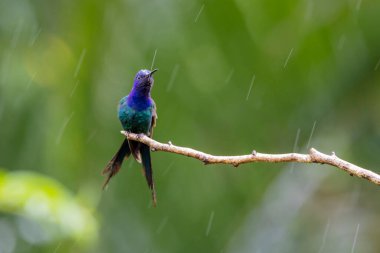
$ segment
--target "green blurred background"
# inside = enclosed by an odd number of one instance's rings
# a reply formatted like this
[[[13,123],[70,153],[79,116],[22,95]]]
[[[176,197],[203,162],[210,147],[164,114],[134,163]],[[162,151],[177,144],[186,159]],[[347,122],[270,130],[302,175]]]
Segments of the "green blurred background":
[[[214,154],[246,154],[254,150],[271,153],[306,152],[311,146],[328,153],[335,151],[338,156],[379,173],[380,135],[380,0],[220,1],[200,1],[166,0],[158,1],[114,0],[54,1],[0,0],[0,252],[233,252],[380,252],[379,230],[380,222],[380,187],[329,166],[298,164],[248,164],[237,167],[214,165],[205,166],[197,160],[168,153],[156,152],[152,154],[158,201],[158,208],[151,207],[149,190],[136,161],[128,161],[106,191],[100,190],[104,178],[99,174],[122,142],[121,127],[116,115],[118,100],[129,92],[135,73],[140,69],[154,67],[159,68],[152,93],[157,105],[159,117],[155,131],[155,139],[197,149]]]

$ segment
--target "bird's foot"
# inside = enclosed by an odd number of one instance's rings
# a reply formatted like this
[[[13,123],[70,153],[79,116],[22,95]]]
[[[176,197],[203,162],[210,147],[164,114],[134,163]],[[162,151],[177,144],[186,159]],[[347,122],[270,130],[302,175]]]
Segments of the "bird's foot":
[[[123,131],[119,131],[126,137],[128,137],[131,132],[125,130],[121,130]]]

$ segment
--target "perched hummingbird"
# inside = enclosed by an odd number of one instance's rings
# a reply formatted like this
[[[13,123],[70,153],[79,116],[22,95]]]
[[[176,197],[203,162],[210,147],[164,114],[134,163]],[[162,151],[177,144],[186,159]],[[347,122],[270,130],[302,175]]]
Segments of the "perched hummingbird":
[[[151,138],[153,134],[153,127],[155,127],[157,118],[155,101],[151,97],[150,92],[154,82],[153,75],[158,69],[151,70],[142,69],[136,74],[131,92],[126,96],[120,100],[118,111],[118,116],[124,130],[128,132],[139,134],[145,134]],[[156,196],[154,184],[149,146],[138,142],[125,139],[120,148],[102,172],[104,174],[108,174],[103,186],[103,190],[106,187],[110,180],[120,169],[124,159],[129,157],[131,153],[136,161],[142,164],[147,182],[152,194],[153,205],[156,206]]]

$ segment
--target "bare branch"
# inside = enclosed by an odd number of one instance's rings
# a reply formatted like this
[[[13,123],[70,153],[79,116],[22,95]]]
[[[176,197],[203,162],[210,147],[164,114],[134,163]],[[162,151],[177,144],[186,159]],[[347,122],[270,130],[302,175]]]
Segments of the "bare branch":
[[[191,148],[175,146],[169,141],[167,145],[156,141],[142,134],[135,134],[121,131],[121,133],[131,140],[138,141],[147,145],[152,149],[156,151],[163,151],[182,155],[195,158],[201,161],[205,164],[230,164],[236,167],[245,163],[262,162],[275,163],[286,162],[311,163],[328,164],[343,170],[350,174],[351,176],[355,176],[366,179],[375,184],[380,185],[380,175],[373,172],[350,163],[337,157],[334,152],[330,155],[322,153],[313,148],[310,149],[308,154],[289,153],[285,154],[269,154],[259,153],[253,150],[251,154],[234,156],[217,156],[208,154]]]

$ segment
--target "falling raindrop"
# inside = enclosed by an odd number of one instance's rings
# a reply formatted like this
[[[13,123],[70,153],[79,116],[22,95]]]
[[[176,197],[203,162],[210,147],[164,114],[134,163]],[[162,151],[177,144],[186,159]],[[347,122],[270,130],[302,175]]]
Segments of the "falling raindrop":
[[[304,20],[309,20],[311,17],[313,12],[314,6],[314,2],[312,0],[308,0],[310,1],[307,1],[307,5],[304,18],[306,19]]]
[[[299,127],[297,130],[295,141],[293,147],[293,153],[295,153],[297,151],[298,147],[298,143],[300,132],[301,131]]]
[[[330,220],[327,221],[329,222],[327,222],[323,236],[322,243],[320,248],[318,252],[318,253],[322,253],[326,242],[327,236],[329,230],[330,224]]]
[[[29,89],[35,78],[37,73],[35,72],[29,80],[28,82],[25,90],[27,91]]]
[[[2,116],[4,110],[4,106],[3,103],[0,102],[0,118],[1,120]]]
[[[205,6],[205,4],[203,4],[200,9],[194,20],[194,22],[195,24],[198,20]]]
[[[378,67],[379,69],[380,63],[380,59],[379,59],[375,66],[374,70],[377,71]]]
[[[14,30],[11,42],[11,48],[15,48],[19,40],[20,36],[23,26],[23,20],[19,20],[18,24],[15,30]]]
[[[310,135],[308,141],[307,145],[307,149],[309,149],[312,137],[315,129],[316,123],[316,121],[314,121],[313,127],[312,127]]]
[[[88,137],[86,141],[86,143],[89,143],[95,136],[97,131],[95,130],[94,129]]]
[[[295,141],[293,147],[293,151],[291,152],[295,153],[298,149],[298,145],[299,137],[301,131],[299,127],[297,130]],[[293,172],[294,168],[294,161],[291,165],[291,167],[290,171]]]
[[[228,75],[225,81],[225,82],[227,85],[230,81],[233,75],[234,71],[234,69],[232,69]]]
[[[163,177],[173,168],[174,162],[173,160],[168,166],[164,172],[162,173],[162,177]]]
[[[344,45],[346,41],[346,37],[345,35],[341,35],[341,37],[339,39],[337,48],[339,49],[337,50],[342,50]]]
[[[66,127],[67,127],[67,126],[72,118],[74,114],[74,112],[72,112],[64,121],[64,123],[63,123],[61,128],[60,129],[56,139],[56,144],[58,145],[60,142]]]
[[[246,100],[247,102],[250,95],[252,88],[253,85],[255,80],[255,73],[252,77],[249,89],[246,97]]]
[[[21,104],[22,100],[27,96],[27,93],[30,87],[33,82],[36,75],[36,74],[35,72],[31,79],[30,78],[28,82],[27,82],[25,90],[18,95],[17,98],[14,99],[14,106],[17,107]]]
[[[214,211],[212,211],[210,215],[209,221],[208,224],[206,231],[206,237],[209,235],[213,221],[214,217]]]
[[[155,49],[154,55],[152,61],[152,63],[150,69],[153,70],[153,67],[154,65],[157,52],[157,49]]]
[[[12,54],[12,50],[8,50],[8,52],[5,52],[3,58],[2,56],[3,63],[0,70],[1,70],[0,77],[0,84],[4,84],[8,82],[7,81],[10,71],[10,68],[12,60],[13,55]]]
[[[60,242],[56,247],[53,253],[57,253],[62,244],[62,242]]]
[[[356,11],[359,11],[361,7],[361,4],[362,0],[357,0],[356,4],[355,8],[356,6]]]
[[[354,253],[356,245],[358,234],[360,227],[360,223],[358,223],[355,234],[353,244],[351,249],[351,253]]]
[[[79,80],[77,80],[70,94],[70,99],[72,97],[75,92],[77,87],[79,83]]]
[[[86,53],[86,49],[85,47],[82,51],[80,56],[75,70],[74,77],[77,77],[78,74],[82,65],[84,57],[85,57]]]
[[[29,42],[29,47],[32,47],[35,43],[37,39],[41,33],[42,29],[40,28],[39,28],[36,33],[32,36]]]
[[[291,56],[293,52],[294,48],[293,47],[290,51],[284,64],[283,67],[285,69]]]
[[[164,217],[166,218],[163,218],[158,227],[156,231],[157,234],[160,234],[165,226],[166,226],[168,220],[168,216]]]
[[[173,84],[177,75],[179,69],[179,65],[177,63],[174,67],[170,77],[169,83],[168,83],[166,91],[167,91],[167,92],[171,90]]]

